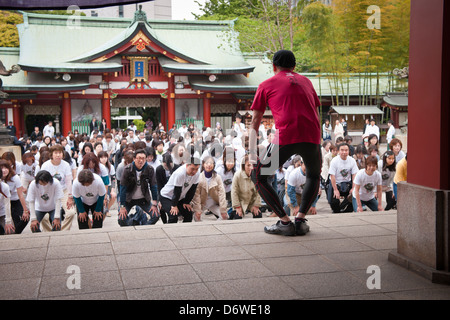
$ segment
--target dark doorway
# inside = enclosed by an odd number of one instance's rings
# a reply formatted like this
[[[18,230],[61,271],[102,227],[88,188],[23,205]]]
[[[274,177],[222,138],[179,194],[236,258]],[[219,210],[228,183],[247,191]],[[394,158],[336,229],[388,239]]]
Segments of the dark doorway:
[[[54,122],[55,122],[56,115],[26,115],[25,122],[26,135],[30,136],[36,126],[40,128],[41,133],[46,124],[47,125],[49,121],[53,121],[53,125],[55,126]]]

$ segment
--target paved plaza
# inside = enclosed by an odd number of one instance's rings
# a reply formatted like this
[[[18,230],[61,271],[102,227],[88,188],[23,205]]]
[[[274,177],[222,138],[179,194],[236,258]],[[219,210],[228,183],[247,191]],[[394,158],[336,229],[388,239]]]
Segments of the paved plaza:
[[[0,238],[0,299],[90,299],[103,300],[116,299],[211,300],[231,300],[352,299],[450,299],[450,287],[433,283],[399,266],[388,261],[388,253],[396,249],[396,211],[332,214],[323,196],[318,203],[319,214],[308,217],[311,230],[306,236],[288,237],[264,234],[263,227],[275,223],[276,218],[253,219],[249,217],[235,221],[217,221],[211,216],[205,216],[204,221],[185,224],[164,225],[160,222],[153,226],[119,227],[117,223],[117,211],[107,218],[102,230],[79,230],[75,221],[71,231],[51,233],[32,234],[28,227],[22,235],[4,236]],[[379,290],[375,286],[379,274]]]

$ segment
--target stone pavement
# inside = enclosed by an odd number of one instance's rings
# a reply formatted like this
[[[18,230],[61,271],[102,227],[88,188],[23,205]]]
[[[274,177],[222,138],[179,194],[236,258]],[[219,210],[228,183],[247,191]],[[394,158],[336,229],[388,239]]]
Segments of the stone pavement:
[[[185,300],[234,300],[349,299],[450,299],[450,287],[433,283],[388,261],[388,253],[396,249],[396,211],[332,214],[323,196],[318,203],[318,215],[308,217],[311,230],[306,236],[288,237],[264,234],[263,227],[277,222],[276,218],[253,219],[249,217],[236,221],[218,221],[207,215],[203,221],[184,224],[165,225],[159,222],[155,225],[120,228],[117,224],[117,211],[105,220],[104,228],[99,230],[79,230],[75,222],[71,231],[50,233],[32,234],[28,229],[21,235],[0,236],[0,299],[58,299],[133,300],[142,299]],[[368,285],[378,284],[375,275],[380,275],[380,288],[368,289]],[[379,271],[371,271],[370,266],[377,266]]]

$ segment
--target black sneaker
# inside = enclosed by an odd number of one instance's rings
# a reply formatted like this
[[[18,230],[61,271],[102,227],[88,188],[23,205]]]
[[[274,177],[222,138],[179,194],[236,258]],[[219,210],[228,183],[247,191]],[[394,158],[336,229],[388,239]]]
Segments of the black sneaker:
[[[275,225],[269,226],[264,227],[264,231],[267,233],[271,234],[275,234],[289,236],[294,236],[295,234],[295,226],[291,221],[290,223],[286,225],[282,224],[281,220],[279,220]]]
[[[295,234],[300,236],[304,235],[309,232],[310,228],[306,223],[307,219],[299,219],[295,221]]]

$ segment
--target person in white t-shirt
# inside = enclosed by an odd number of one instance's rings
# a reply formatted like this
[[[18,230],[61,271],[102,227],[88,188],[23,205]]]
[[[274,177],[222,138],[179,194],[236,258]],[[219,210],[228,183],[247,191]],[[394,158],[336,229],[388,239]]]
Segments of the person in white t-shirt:
[[[53,127],[53,125],[52,121],[49,121],[47,125],[44,127],[43,132],[43,137],[47,137],[47,136],[51,138],[54,137],[55,133],[55,127]]]
[[[24,189],[24,193],[27,193],[27,190],[30,183],[35,179],[36,169],[38,165],[38,161],[35,160],[35,156],[30,152],[26,153],[22,156],[22,162],[23,162],[21,170],[21,177],[22,185]]]
[[[183,217],[183,222],[191,222],[193,217],[193,209],[190,202],[193,200],[199,180],[200,172],[199,174],[200,159],[192,158],[190,163],[187,163],[181,166],[173,172],[165,186],[161,189],[160,196],[160,201],[163,209],[168,215],[168,223],[177,223],[179,215]]]
[[[10,211],[9,199],[11,196],[10,192],[9,187],[6,183],[1,180],[0,181],[0,235],[4,235],[6,233],[12,233],[14,229],[9,229],[12,227],[14,226],[10,225],[8,231],[6,228],[6,217],[10,217],[11,216]],[[0,180],[2,176],[2,171],[0,169]]]
[[[327,198],[333,213],[338,213],[352,211],[350,208],[345,209],[347,205],[351,205],[351,201],[347,199],[352,194],[353,188],[352,182],[357,172],[359,171],[355,160],[349,156],[349,146],[345,143],[341,143],[338,147],[338,155],[331,160],[330,167],[328,172],[330,176],[330,182],[327,192]],[[341,203],[341,196],[343,200]]]
[[[50,159],[43,163],[40,169],[50,172],[53,178],[58,180],[60,183],[64,193],[64,197],[61,203],[65,214],[63,219],[61,216],[62,223],[61,230],[70,230],[76,211],[74,201],[72,195],[72,179],[73,179],[71,166],[65,161],[63,161],[64,151],[64,147],[58,145],[51,146],[49,150],[50,154]],[[52,230],[50,224],[44,219],[41,224],[44,230],[48,231]]]
[[[292,214],[294,217],[298,213],[300,206],[303,189],[306,183],[306,167],[302,160],[301,165],[290,172],[287,182],[287,191],[285,195],[286,199],[287,207],[289,207],[289,211],[292,210]],[[317,214],[316,207],[315,209],[321,190],[319,187],[319,193],[312,205],[308,213],[313,215]]]
[[[237,133],[237,138],[241,138],[247,131],[245,126],[242,122],[242,116],[239,114],[237,114],[236,117],[236,121],[233,126],[233,130]]]
[[[382,178],[380,172],[377,171],[378,163],[376,156],[369,156],[366,160],[366,168],[359,171],[355,176],[352,197],[353,208],[355,212],[362,212],[363,208],[362,205],[365,205],[373,211],[383,211],[381,199],[382,199]]]
[[[366,128],[365,135],[375,134],[379,140],[380,138],[380,130],[376,123],[375,119],[371,118],[373,119],[370,119],[370,126],[369,124]]]
[[[53,178],[49,172],[45,170],[40,170],[36,175],[35,179],[29,184],[26,200],[28,203],[30,210],[31,229],[33,233],[36,232],[41,232],[39,224],[47,213],[49,216],[49,220],[52,225],[52,231],[59,231],[61,227],[60,218],[61,202],[64,197],[64,194],[61,186],[58,180]]]
[[[84,169],[79,172],[73,184],[72,191],[78,214],[78,225],[80,230],[89,228],[89,220],[88,215],[90,210],[92,215],[92,228],[102,228],[104,218],[103,209],[103,204],[106,191],[102,178],[88,169]]]
[[[386,139],[388,147],[389,149],[389,145],[393,138],[394,138],[396,129],[395,129],[394,125],[394,121],[393,120],[389,120],[388,122],[388,126],[389,128],[386,137]]]
[[[10,201],[11,206],[10,213],[10,217],[8,214],[6,217],[6,231],[9,233],[15,232],[16,234],[20,234],[24,229],[28,223],[29,219],[29,211],[26,205],[25,199],[23,193],[23,189],[20,177],[16,174],[10,163],[10,161],[2,159],[0,162],[0,166],[2,173],[2,179],[8,186],[11,194]]]
[[[396,162],[394,152],[389,150],[383,154],[382,158],[378,162],[378,171],[380,172],[382,179],[382,191],[385,192],[386,206],[383,210],[387,211],[396,206],[396,200],[393,191],[393,182],[396,172]]]
[[[99,158],[92,152],[86,154],[85,155],[81,164],[78,168],[77,171],[77,175],[84,169],[88,169],[94,173],[99,175],[102,179],[106,187],[105,188],[110,185],[110,177],[108,169],[101,163],[100,162]]]

